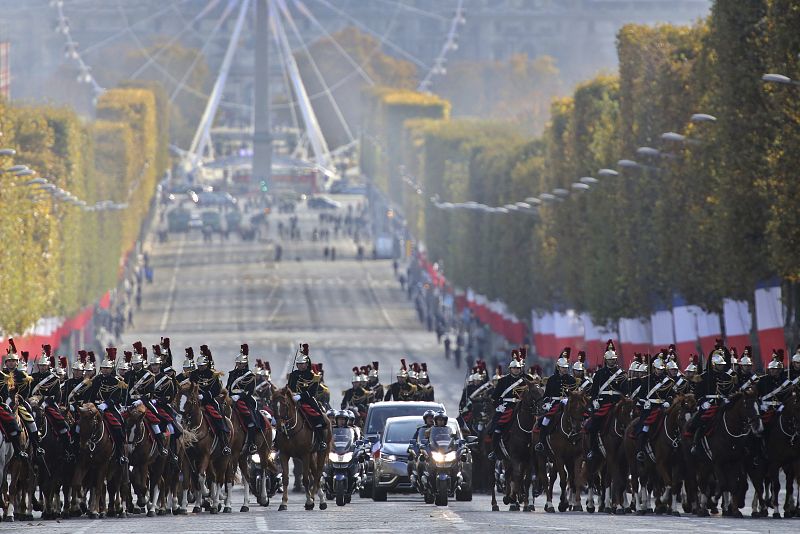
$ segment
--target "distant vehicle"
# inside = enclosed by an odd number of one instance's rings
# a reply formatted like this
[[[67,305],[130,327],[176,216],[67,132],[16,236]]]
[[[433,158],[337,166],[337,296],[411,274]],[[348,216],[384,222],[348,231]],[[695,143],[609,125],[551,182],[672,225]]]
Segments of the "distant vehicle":
[[[366,185],[360,184],[355,184],[345,187],[341,192],[342,194],[353,195],[367,195],[367,190]]]
[[[193,196],[193,201],[200,206],[208,207],[215,206],[234,206],[237,204],[237,200],[233,196],[228,193],[215,192],[211,191],[204,191],[196,194],[196,201]]]
[[[211,210],[208,210],[201,212],[202,226],[206,226],[211,227],[212,231],[217,232],[221,231],[222,227],[221,217],[219,212]]]
[[[349,187],[348,181],[344,179],[341,179],[334,182],[329,188],[329,192],[333,194],[339,194],[345,192],[343,191]]]
[[[185,195],[192,189],[192,185],[187,183],[180,183],[167,186],[164,188],[163,193],[169,201],[174,201],[178,200]]]
[[[190,217],[187,222],[187,228],[192,229],[203,228],[203,221],[199,212],[191,212]]]
[[[319,196],[315,197],[312,197],[307,200],[307,205],[309,209],[337,209],[342,207],[342,204],[338,202],[323,196]]]
[[[167,227],[169,232],[185,232],[189,230],[191,226],[190,225],[191,215],[189,211],[178,207],[167,212]]]

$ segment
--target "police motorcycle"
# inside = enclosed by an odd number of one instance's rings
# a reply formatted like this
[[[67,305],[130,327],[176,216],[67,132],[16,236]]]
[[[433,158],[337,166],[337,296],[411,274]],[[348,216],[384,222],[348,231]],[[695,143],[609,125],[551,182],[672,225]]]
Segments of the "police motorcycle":
[[[261,465],[260,455],[255,453],[248,455],[248,465],[250,488],[252,494],[258,496],[258,502],[260,506],[269,506],[271,498],[282,489],[282,478],[281,465],[278,451],[272,450],[270,453],[270,460],[272,463],[272,468]]]
[[[459,439],[451,427],[447,426],[445,418],[444,426],[431,426],[428,438],[422,441],[424,449],[421,453],[423,465],[422,473],[419,483],[426,504],[434,504],[438,506],[447,506],[449,497],[455,497],[459,500],[471,500],[471,488],[467,488],[462,471],[462,464],[469,463],[469,445],[467,440]]]
[[[350,503],[352,494],[359,490],[363,484],[364,478],[364,468],[362,460],[363,451],[360,441],[356,439],[355,430],[351,427],[333,427],[332,432],[332,445],[324,471],[326,487],[330,498],[335,498],[337,506],[343,506]]]

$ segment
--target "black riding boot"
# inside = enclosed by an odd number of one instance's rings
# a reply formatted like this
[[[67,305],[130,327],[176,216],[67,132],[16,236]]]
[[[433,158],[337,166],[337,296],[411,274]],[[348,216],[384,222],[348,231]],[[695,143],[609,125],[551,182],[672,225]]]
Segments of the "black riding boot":
[[[637,461],[642,462],[646,461],[646,454],[645,450],[647,445],[648,433],[644,431],[640,431],[637,437],[637,452],[636,457]]]
[[[59,434],[59,440],[64,450],[65,460],[70,461],[75,458],[72,453],[72,444],[70,438],[69,432],[64,432]]]
[[[33,451],[35,455],[40,455],[40,456],[44,454],[44,450],[40,444],[40,439],[38,431],[33,431],[29,429],[29,438],[31,445]]]
[[[220,434],[220,438],[222,442],[223,446],[222,452],[224,456],[231,455],[232,451],[229,445],[229,433],[222,431]]]
[[[128,464],[128,459],[125,453],[125,440],[122,429],[118,427],[113,427],[114,429],[111,433],[116,447],[117,457],[120,464]]]
[[[590,439],[590,449],[587,455],[587,459],[592,459],[600,454],[599,441],[598,433],[593,431],[589,431]]]
[[[254,427],[247,427],[247,441],[246,446],[249,453],[252,454],[256,453],[258,450],[255,442],[256,440],[256,433],[257,429]]]
[[[501,432],[492,432],[492,439],[493,449],[488,456],[490,460],[494,461],[502,458],[503,455],[500,444],[501,440]]]
[[[155,438],[157,443],[160,450],[160,454],[163,456],[168,456],[168,451],[165,440],[165,437],[162,431],[162,433],[155,434]]]
[[[29,457],[28,453],[21,448],[20,441],[20,433],[15,434],[10,436],[10,441],[11,441],[15,456],[22,458],[27,458]]]
[[[318,449],[319,452],[323,452],[327,450],[327,433],[324,427],[321,425],[316,427],[316,431],[317,439],[319,440]]]

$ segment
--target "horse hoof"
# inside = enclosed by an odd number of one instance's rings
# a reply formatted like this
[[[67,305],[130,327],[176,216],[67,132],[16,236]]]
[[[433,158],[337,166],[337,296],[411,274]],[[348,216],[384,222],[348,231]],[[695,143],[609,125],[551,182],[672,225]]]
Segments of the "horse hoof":
[[[60,518],[66,520],[70,518],[70,513],[68,510],[64,510],[60,515]]]
[[[89,514],[89,518],[94,520],[99,519],[99,514],[94,512],[93,512]]]
[[[304,508],[306,509],[304,510],[312,510],[314,509],[314,505],[313,503],[311,504],[305,504]]]
[[[718,515],[719,513],[719,509],[715,507],[714,507],[709,510],[712,515]]]
[[[761,513],[757,511],[752,511],[751,514],[751,518],[759,518],[761,517]]]
[[[642,516],[646,515],[647,512],[644,510],[638,510],[636,513],[637,516]]]
[[[146,517],[155,517],[155,511],[151,510],[149,510],[146,515]]]
[[[510,504],[510,500],[508,496],[504,496],[503,499],[503,503],[504,505],[508,505]]]
[[[192,513],[196,514],[201,512],[201,508],[198,506],[194,506],[192,512]]]
[[[232,513],[232,508],[227,506],[223,508],[222,513]]]
[[[743,518],[743,515],[740,510],[736,509],[737,510],[732,511],[731,516],[734,518],[739,518],[739,519]]]
[[[15,520],[13,516],[5,516],[3,519],[4,522],[14,522]]]
[[[513,511],[516,512],[520,510],[520,508],[518,504],[513,504],[509,506],[509,511]]]
[[[117,517],[123,519],[127,518],[128,516],[127,512],[123,511],[118,513]]]
[[[522,511],[528,513],[533,511],[533,507],[531,506],[523,506],[522,509]]]
[[[555,513],[555,508],[552,506],[545,506],[545,512],[548,513]]]
[[[155,512],[157,516],[162,516],[166,514],[165,510],[158,509],[160,510],[156,510],[156,512]]]
[[[106,517],[106,513],[105,512],[101,512],[99,515],[100,520],[101,519],[104,519]],[[33,518],[31,515],[30,517],[31,521]]]
[[[213,515],[215,515],[219,514],[219,510],[217,507],[213,507],[210,509],[210,513]]]
[[[185,508],[179,507],[177,511],[177,515],[187,515],[187,509]]]
[[[672,510],[671,515],[675,517],[680,517],[681,515],[679,511],[673,511]]]
[[[286,511],[287,509],[287,505],[283,504],[281,504],[278,509],[278,511]]]
[[[577,505],[572,507],[572,511],[575,512],[583,512],[583,508],[582,505]]]
[[[559,513],[560,512],[564,512],[568,509],[568,505],[565,503],[560,503],[558,506]]]
[[[586,511],[591,514],[594,513],[595,513],[595,508],[586,507]]]
[[[244,506],[244,505],[240,508],[240,512],[249,512],[249,506]]]
[[[492,511],[495,512],[499,512],[500,510],[499,506],[497,505],[493,505],[492,507]],[[13,522],[13,519],[12,520]]]
[[[781,517],[781,515],[779,511],[775,511],[774,513],[773,511],[772,517],[775,519],[780,519]]]
[[[325,502],[323,502],[319,504],[319,509],[322,510],[326,510],[327,508],[327,503]]]
[[[710,515],[708,510],[699,510],[696,515],[698,516],[696,517],[709,517],[709,515]]]

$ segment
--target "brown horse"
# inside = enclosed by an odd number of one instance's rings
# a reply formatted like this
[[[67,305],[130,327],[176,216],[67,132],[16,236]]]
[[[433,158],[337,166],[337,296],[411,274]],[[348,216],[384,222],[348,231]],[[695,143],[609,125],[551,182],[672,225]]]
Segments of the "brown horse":
[[[634,402],[630,397],[623,397],[616,403],[607,416],[602,427],[598,432],[598,442],[600,453],[596,458],[586,464],[588,478],[596,480],[599,475],[599,488],[595,488],[594,484],[590,483],[587,501],[587,511],[591,512],[595,509],[594,498],[595,489],[600,491],[600,511],[614,514],[619,513],[625,513],[625,497],[628,484],[628,463],[624,454],[623,443],[626,430],[633,416]],[[590,447],[589,436],[584,435],[584,448],[587,452]]]
[[[189,459],[194,468],[194,480],[193,488],[198,498],[208,489],[209,502],[207,504],[211,514],[219,513],[221,506],[219,499],[220,487],[226,484],[230,460],[233,455],[223,455],[223,445],[222,440],[218,438],[206,417],[199,396],[199,388],[197,384],[188,383],[180,387],[179,397],[185,398],[183,413],[185,425],[196,437],[196,441],[187,451]],[[229,445],[233,452],[235,432],[228,418],[226,422],[231,430]],[[198,513],[202,510],[197,500],[192,513]]]
[[[20,450],[28,452],[29,458],[24,458],[14,455],[11,443],[0,444],[0,451],[3,455],[4,466],[0,489],[4,489],[6,481],[6,472],[10,473],[10,482],[7,495],[3,503],[4,521],[25,520],[32,520],[33,480],[33,469],[30,459],[30,443],[27,430],[15,409],[15,415],[20,431],[19,438]]]
[[[766,441],[765,439],[767,462],[766,478],[771,486],[771,506],[774,510],[773,517],[780,518],[778,498],[780,490],[780,480],[779,473],[782,468],[786,477],[786,495],[784,505],[784,513],[787,518],[795,514],[795,505],[793,495],[794,463],[800,456],[800,400],[796,394],[791,394],[783,403],[783,410],[773,416],[765,431]]]
[[[708,505],[717,497],[722,496],[723,515],[742,517],[739,506],[743,500],[741,479],[745,476],[743,461],[744,452],[748,438],[753,433],[759,434],[763,428],[759,413],[757,393],[752,387],[729,397],[727,405],[720,407],[706,434],[699,441],[703,456],[693,462],[698,475],[699,497],[698,516],[709,516]]]
[[[299,408],[293,399],[293,393],[287,386],[282,389],[274,391],[272,397],[272,404],[274,415],[277,421],[275,445],[280,454],[283,477],[283,488],[282,501],[278,511],[287,511],[289,476],[288,462],[290,458],[300,459],[303,467],[303,482],[305,486],[306,497],[305,510],[312,510],[315,504],[314,496],[318,495],[320,501],[319,505],[322,510],[327,508],[324,492],[321,488],[321,481],[325,463],[327,459],[327,452],[320,452],[316,450],[313,428],[301,413]],[[327,431],[329,451],[331,431]],[[324,415],[325,422],[330,428],[330,423]]]
[[[682,472],[679,468],[683,457],[680,450],[683,424],[696,410],[696,401],[693,394],[676,396],[671,406],[659,414],[652,414],[645,444],[645,461],[636,465],[634,471],[646,482],[643,486],[652,487],[655,498],[655,512],[659,514],[666,513],[680,515],[673,507],[673,489],[680,486],[680,479]],[[636,436],[629,433],[625,446],[632,466],[634,466],[636,451]],[[641,498],[637,500],[637,512],[643,513]]]
[[[160,448],[154,436],[148,426],[153,423],[148,420],[148,408],[143,404],[138,404],[129,408],[125,426],[128,442],[131,471],[131,482],[137,497],[136,506],[140,508],[146,507],[148,517],[155,517],[155,505],[158,501],[159,483],[165,468],[167,458],[160,454]],[[165,446],[169,445],[169,437],[165,437]]]
[[[555,511],[552,501],[553,488],[557,476],[560,481],[561,493],[559,507],[559,511],[563,512],[571,507],[573,511],[582,511],[582,506],[580,500],[580,493],[583,486],[584,462],[583,423],[588,404],[588,398],[582,390],[575,390],[568,393],[566,405],[555,415],[551,423],[554,427],[553,431],[545,438],[545,449],[541,454],[552,460],[553,466],[549,473],[549,481],[546,488],[547,500],[545,511],[551,513]]]
[[[273,440],[273,430],[268,417],[263,417],[264,429],[255,433],[255,443],[261,466],[266,470],[274,470],[272,463],[270,454]],[[251,486],[250,473],[248,462],[251,455],[247,449],[243,447],[238,457],[237,462],[243,480],[244,492],[244,497],[243,504],[240,509],[240,512],[248,512]],[[246,436],[247,432],[247,426],[238,412],[234,412],[231,418],[236,429],[239,435]],[[266,497],[266,489],[262,484],[262,488],[257,488],[259,501]],[[252,417],[262,417],[261,414],[256,413]],[[264,495],[261,494],[263,490]]]
[[[108,502],[110,506],[110,513],[125,518],[124,501],[121,495],[122,486],[128,483],[127,471],[115,459],[115,445],[100,411],[93,403],[86,403],[79,408],[80,440],[79,461],[73,474],[72,483],[72,510],[79,513],[79,497],[85,484],[91,495],[88,507],[89,518],[95,519],[105,516],[107,510],[106,501],[106,490],[108,494]]]
[[[35,470],[37,475],[36,479],[43,496],[43,501],[42,519],[55,519],[61,514],[61,492],[63,488],[66,498],[68,494],[67,489],[71,474],[71,462],[65,461],[67,453],[47,412],[41,405],[42,397],[38,396],[29,399],[40,431],[40,445],[44,451],[43,455],[35,457]],[[60,408],[53,406],[50,410],[58,410],[63,418]]]
[[[543,392],[539,386],[529,384],[514,407],[511,420],[504,430],[501,436],[501,448],[504,452],[504,459],[495,461],[494,479],[492,483],[492,511],[500,511],[496,499],[496,492],[499,485],[498,481],[504,478],[502,488],[504,492],[503,503],[509,505],[509,511],[519,511],[521,502],[523,511],[529,512],[533,510],[533,506],[529,504],[529,498],[531,479],[532,444],[531,438],[536,416],[536,404],[542,398]]]

